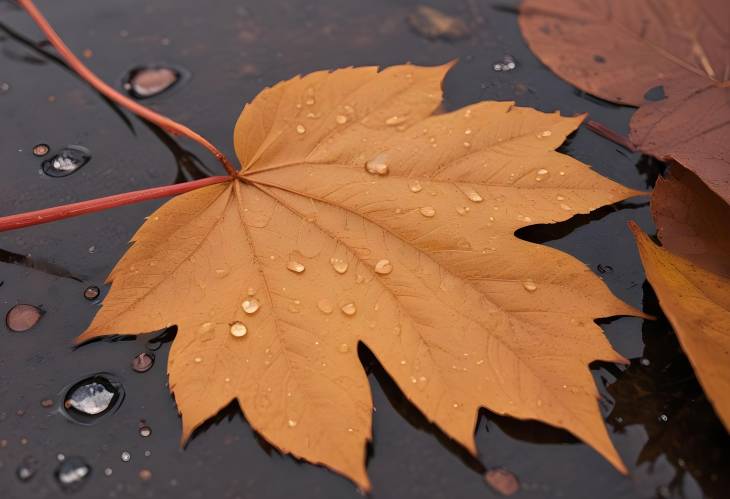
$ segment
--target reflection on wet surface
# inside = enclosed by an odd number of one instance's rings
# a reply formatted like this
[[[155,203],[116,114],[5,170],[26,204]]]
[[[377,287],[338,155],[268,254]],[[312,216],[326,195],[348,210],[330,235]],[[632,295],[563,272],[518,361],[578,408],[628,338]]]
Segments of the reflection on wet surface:
[[[165,366],[176,328],[138,338],[116,336],[72,349],[72,341],[96,313],[104,279],[144,217],[158,204],[150,203],[0,235],[0,316],[19,303],[42,304],[45,315],[26,335],[0,331],[0,483],[8,484],[9,497],[59,497],[63,482],[84,484],[71,492],[74,497],[142,497],[361,497],[348,482],[323,469],[286,458],[251,431],[235,402],[198,429],[182,453],[179,449],[180,421],[167,382]],[[118,87],[130,68],[147,67],[151,61],[169,61],[168,68],[190,73],[181,85],[163,71],[147,82],[158,93],[146,101],[231,151],[232,127],[244,103],[265,87],[303,72],[352,65],[414,63],[435,65],[459,57],[460,62],[445,79],[445,109],[453,109],[480,99],[517,100],[517,104],[570,115],[585,112],[616,131],[625,130],[631,111],[577,92],[547,71],[529,52],[517,30],[513,2],[430,2],[440,11],[466,22],[470,37],[447,40],[422,35],[408,22],[416,4],[389,0],[324,0],[302,4],[285,0],[212,3],[209,7],[166,0],[98,3],[71,0],[40,5],[73,49],[104,78]],[[667,323],[624,318],[600,322],[618,351],[633,360],[626,369],[600,363],[594,366],[609,430],[632,475],[622,478],[594,452],[567,433],[539,423],[502,417],[483,409],[476,428],[478,459],[451,441],[408,402],[371,352],[360,345],[357,350],[371,381],[374,404],[374,441],[368,448],[368,467],[377,497],[481,498],[491,494],[483,476],[509,483],[500,469],[518,478],[520,489],[514,496],[624,499],[659,497],[722,497],[727,489],[728,440]],[[157,185],[196,179],[219,173],[215,161],[202,150],[132,116],[101,97],[71,73],[12,2],[0,0],[0,115],[12,120],[0,136],[4,180],[0,184],[0,213],[7,214]],[[625,224],[631,218],[651,228],[646,199],[636,198],[559,224],[534,226],[518,231],[519,238],[560,248],[585,262],[620,298],[661,318]],[[638,190],[652,186],[664,165],[628,152],[582,128],[561,149],[603,174]],[[38,173],[40,163],[70,144],[82,144],[93,152],[93,160],[70,176],[55,179]],[[75,405],[97,414],[72,414],[86,424],[75,424],[57,412],[84,385]],[[80,459],[65,466],[55,458],[60,451]],[[128,399],[123,405],[113,394],[123,386]],[[34,155],[34,148],[47,143],[49,152]],[[88,373],[100,373],[109,386]]]

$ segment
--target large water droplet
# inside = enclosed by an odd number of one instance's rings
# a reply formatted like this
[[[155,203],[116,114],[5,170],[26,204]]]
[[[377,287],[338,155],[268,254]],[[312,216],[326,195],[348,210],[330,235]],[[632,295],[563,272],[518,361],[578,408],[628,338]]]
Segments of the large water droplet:
[[[355,304],[351,302],[344,304],[341,308],[342,312],[346,315],[348,316],[352,316],[356,314],[357,309]]]
[[[528,280],[523,282],[523,286],[526,291],[532,292],[536,290],[537,286],[532,280]]]
[[[379,155],[367,162],[365,166],[366,171],[371,174],[383,176],[388,174],[389,168],[385,160],[385,154],[379,154]]]
[[[290,260],[287,264],[287,269],[295,273],[300,273],[304,272],[305,268],[303,264],[293,260]]]
[[[49,146],[46,144],[41,143],[33,147],[32,151],[35,156],[40,157],[45,156],[49,151]]]
[[[54,475],[61,488],[67,492],[74,492],[80,489],[83,485],[91,472],[91,468],[87,462],[80,457],[68,457],[62,461],[56,469]]]
[[[386,259],[381,259],[376,263],[375,268],[375,272],[379,274],[387,274],[392,273],[393,267],[390,261]]]
[[[91,301],[95,300],[99,297],[100,293],[100,289],[96,286],[90,286],[85,289],[83,294],[85,299]]]
[[[135,356],[132,361],[132,368],[135,372],[142,373],[147,371],[153,367],[154,361],[154,355],[143,352]]]
[[[72,174],[89,162],[91,158],[90,152],[86,147],[75,145],[69,145],[51,158],[42,162],[41,168],[45,174],[52,177],[64,177]]]
[[[430,206],[425,206],[418,209],[422,216],[429,217],[429,218],[435,216],[436,212],[434,208]]]
[[[417,180],[413,180],[409,182],[409,188],[413,193],[417,193],[421,191],[422,187],[421,183]]]
[[[64,399],[64,407],[71,418],[78,422],[85,424],[91,424],[101,416],[110,412],[122,400],[123,392],[120,384],[114,383],[104,376],[98,375],[86,379],[72,386],[68,391]]]
[[[336,258],[332,258],[331,257],[330,262],[336,272],[340,274],[344,274],[348,269],[348,263],[345,261],[341,259]]]
[[[38,323],[44,312],[39,308],[35,306],[27,304],[17,304],[10,309],[6,315],[6,325],[12,332],[23,332],[29,330]]]
[[[246,336],[247,332],[247,328],[243,323],[239,322],[235,322],[230,325],[230,334],[235,337],[240,338]]]
[[[260,303],[258,299],[254,298],[243,300],[242,304],[242,308],[246,314],[253,314],[258,311],[260,307]]]
[[[153,97],[173,87],[179,80],[181,75],[179,71],[167,67],[151,66],[145,67],[138,67],[131,70],[124,82],[123,86],[131,96],[140,99],[144,99]]]

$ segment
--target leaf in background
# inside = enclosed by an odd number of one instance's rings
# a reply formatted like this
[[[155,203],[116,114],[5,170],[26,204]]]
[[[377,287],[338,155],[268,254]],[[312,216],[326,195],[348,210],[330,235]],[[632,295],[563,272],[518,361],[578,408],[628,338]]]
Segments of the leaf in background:
[[[679,164],[673,163],[666,177],[657,180],[651,199],[652,216],[658,229],[658,236],[664,248],[712,272],[730,278],[730,206],[698,179],[696,175],[684,168]]]
[[[695,173],[726,202],[730,202],[730,50],[730,3],[726,0],[681,0],[669,1],[641,0],[524,0],[519,19],[520,27],[531,49],[548,67],[570,83],[591,94],[613,102],[640,107],[632,118],[630,139],[641,151],[665,160],[671,157]]]
[[[658,296],[660,305],[673,326],[683,348],[690,360],[698,378],[723,423],[730,431],[730,279],[714,274],[655,244],[635,223],[631,222],[630,227],[635,237],[647,278]]]
[[[482,102],[447,114],[431,115],[441,103],[441,82],[450,65],[432,68],[403,65],[379,71],[374,66],[318,72],[267,88],[246,106],[234,130],[236,152],[243,167],[238,179],[178,196],[153,213],[133,238],[133,245],[110,274],[111,289],[99,313],[79,341],[115,333],[140,334],[175,324],[179,327],[169,359],[170,385],[183,420],[183,439],[235,399],[253,428],[281,451],[340,472],[368,490],[364,451],[371,436],[372,401],[367,378],[357,356],[360,341],[369,347],[411,402],[453,439],[475,454],[474,431],[480,407],[523,419],[535,419],[566,429],[591,445],[621,471],[626,471],[609,439],[598,408],[598,393],[587,365],[595,360],[626,361],[609,346],[594,318],[641,313],[617,299],[584,264],[560,251],[515,238],[514,231],[529,224],[557,222],[640,193],[601,177],[579,161],[554,151],[583,119],[543,113],[504,102]]]

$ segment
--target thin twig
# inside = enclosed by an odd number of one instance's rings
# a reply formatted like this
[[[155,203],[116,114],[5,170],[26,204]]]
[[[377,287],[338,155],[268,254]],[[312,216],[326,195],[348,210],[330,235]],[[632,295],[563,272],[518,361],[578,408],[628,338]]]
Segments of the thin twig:
[[[626,137],[598,122],[589,119],[586,123],[586,127],[595,133],[625,148],[631,152],[636,152],[637,150],[636,146]]]
[[[187,127],[177,122],[155,112],[120,93],[100,79],[89,69],[82,62],[65,44],[31,0],[18,0],[19,4],[25,9],[58,52],[73,70],[99,92],[111,100],[126,108],[144,119],[154,123],[171,133],[185,136],[199,143],[213,154],[223,166],[228,174],[232,177],[236,177],[236,169],[222,152],[206,139]]]
[[[215,176],[193,181],[165,186],[145,189],[64,205],[8,216],[0,217],[0,232],[46,223],[126,205],[164,197],[172,196],[203,187],[232,180],[230,176]]]

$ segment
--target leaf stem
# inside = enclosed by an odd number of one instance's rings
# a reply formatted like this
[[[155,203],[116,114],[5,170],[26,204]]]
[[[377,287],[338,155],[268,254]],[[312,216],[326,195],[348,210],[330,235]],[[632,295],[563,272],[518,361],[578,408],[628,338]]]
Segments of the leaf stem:
[[[636,152],[637,150],[636,146],[626,137],[611,129],[599,122],[591,120],[586,121],[586,127],[598,135],[619,145],[632,152]]]
[[[226,156],[222,152],[206,139],[189,128],[146,107],[125,96],[113,88],[98,77],[69,49],[31,0],[18,0],[18,2],[27,12],[70,67],[76,73],[96,90],[106,97],[129,110],[142,118],[151,122],[174,134],[185,136],[197,142],[211,152],[224,167],[229,176],[236,177],[236,169]]]
[[[232,179],[228,176],[216,176],[183,183],[145,189],[69,204],[8,216],[0,217],[0,232],[46,223],[113,208],[159,198],[172,196],[210,185],[226,182]]]

